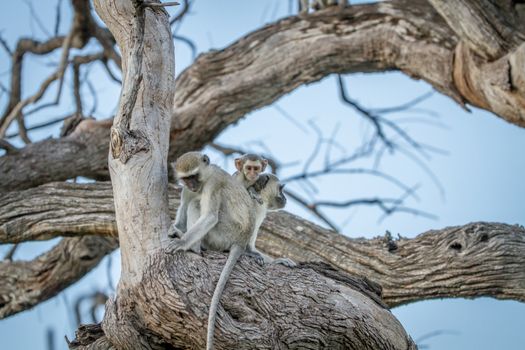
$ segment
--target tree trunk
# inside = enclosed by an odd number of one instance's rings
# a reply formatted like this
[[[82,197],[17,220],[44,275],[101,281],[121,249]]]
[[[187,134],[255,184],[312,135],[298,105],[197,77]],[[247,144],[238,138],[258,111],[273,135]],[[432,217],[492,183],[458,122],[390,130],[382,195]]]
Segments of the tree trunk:
[[[207,259],[187,253],[171,256],[164,253],[163,248],[169,222],[167,188],[167,159],[170,118],[170,104],[173,98],[174,56],[167,15],[163,9],[140,6],[143,1],[111,0],[97,0],[94,7],[115,37],[122,53],[124,80],[119,109],[111,131],[109,166],[113,187],[115,211],[122,257],[122,272],[115,298],[108,302],[102,328],[104,333],[97,332],[98,338],[87,345],[75,342],[69,346],[95,348],[112,346],[119,349],[203,348],[205,342],[206,318],[210,296],[225,260],[222,253],[206,253]],[[256,267],[250,259],[242,258],[229,281],[220,310],[216,337],[217,349],[262,349],[320,347],[335,349],[414,349],[415,345],[395,318],[373,293],[370,284],[321,266],[290,269],[280,266]]]

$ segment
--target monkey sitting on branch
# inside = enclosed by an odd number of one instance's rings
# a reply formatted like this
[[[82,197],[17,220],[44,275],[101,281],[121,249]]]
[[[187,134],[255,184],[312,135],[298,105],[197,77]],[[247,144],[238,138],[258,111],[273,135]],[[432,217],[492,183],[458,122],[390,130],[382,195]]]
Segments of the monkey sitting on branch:
[[[178,209],[176,219],[170,230],[169,237],[181,237],[172,241],[167,249],[168,252],[185,251],[191,250],[199,253],[201,244],[204,248],[217,251],[229,251],[229,255],[213,294],[209,312],[207,338],[207,349],[213,349],[213,337],[217,309],[221,294],[235,264],[241,255],[245,253],[255,258],[259,264],[270,262],[293,266],[293,262],[288,259],[273,259],[259,252],[255,247],[255,242],[259,227],[265,217],[267,210],[277,210],[283,208],[287,201],[282,191],[283,187],[275,175],[266,174],[254,185],[259,191],[263,205],[259,205],[253,201],[243,185],[219,167],[210,163],[209,157],[198,152],[188,152],[177,159],[174,165],[176,177],[183,185],[180,205]]]

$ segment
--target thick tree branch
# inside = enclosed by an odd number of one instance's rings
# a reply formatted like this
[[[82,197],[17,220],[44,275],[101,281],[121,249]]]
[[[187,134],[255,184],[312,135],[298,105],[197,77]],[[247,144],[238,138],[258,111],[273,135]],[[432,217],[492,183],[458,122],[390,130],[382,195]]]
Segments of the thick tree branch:
[[[61,236],[99,235],[117,237],[114,208],[113,196],[110,183],[85,184],[63,183],[54,183],[18,192],[8,192],[0,198],[0,243],[17,243],[26,241],[45,240]]]
[[[350,239],[319,227],[290,214],[272,214],[265,222],[257,242],[260,249],[276,256],[287,256],[293,259],[309,261],[328,261],[335,266],[351,274],[365,276],[381,284],[383,288],[383,300],[391,307],[422,300],[449,297],[461,297],[470,298],[484,296],[489,296],[499,299],[509,299],[525,301],[525,229],[521,226],[481,222],[425,232],[412,239],[402,238],[393,241],[390,234],[374,239]]]
[[[117,247],[117,238],[106,237],[108,238],[86,236],[85,237],[65,238],[56,246],[46,253],[31,261],[0,261],[0,319],[32,307],[56,295],[64,289],[77,281],[98,264],[103,257]]]
[[[264,223],[256,245],[261,249],[272,256],[287,256],[297,261],[320,261],[329,263],[344,271],[353,275],[365,276],[382,285],[384,301],[391,307],[406,303],[427,299],[449,297],[475,297],[488,296],[500,299],[511,299],[525,301],[525,229],[519,226],[491,223],[476,223],[426,232],[412,239],[392,239],[389,235],[373,239],[351,239],[320,227],[291,214],[281,212],[269,215]],[[103,235],[112,236],[116,234],[111,190],[109,183],[81,184],[55,183],[18,193],[10,193],[0,198],[0,242],[5,243],[50,238],[59,235]],[[174,217],[178,202],[179,191],[171,185],[169,193],[170,217]],[[56,227],[55,235],[51,226]],[[82,218],[81,212],[87,213]]]

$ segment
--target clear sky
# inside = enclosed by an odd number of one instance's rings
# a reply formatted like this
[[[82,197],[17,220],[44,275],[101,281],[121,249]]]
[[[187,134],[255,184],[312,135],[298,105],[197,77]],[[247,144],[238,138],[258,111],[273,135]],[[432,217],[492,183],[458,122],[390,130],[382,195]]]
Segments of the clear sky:
[[[349,237],[383,235],[386,230],[411,237],[428,230],[477,221],[490,221],[525,224],[524,204],[525,192],[525,159],[521,154],[525,146],[525,130],[509,124],[489,113],[475,109],[468,114],[447,98],[437,93],[417,107],[435,112],[436,116],[419,113],[400,113],[389,117],[398,121],[419,141],[444,150],[443,154],[433,154],[426,164],[440,184],[403,154],[386,155],[379,169],[393,175],[410,186],[419,185],[419,200],[411,199],[406,204],[436,215],[435,220],[408,214],[398,214],[378,221],[382,214],[375,208],[364,208],[327,211]],[[271,106],[255,111],[220,135],[219,142],[259,151],[268,150],[286,164],[306,159],[315,147],[315,132],[306,125],[312,120],[327,136],[338,126],[337,141],[347,147],[355,145],[363,133],[369,132],[369,125],[353,111],[339,102],[335,77],[327,77],[323,81],[300,88],[277,101],[278,108]],[[435,331],[444,331],[440,335],[421,341],[422,348],[455,350],[466,349],[524,349],[525,303],[482,298],[474,300],[455,299],[420,302],[392,310],[415,340]],[[288,0],[228,1],[198,0],[179,32],[195,41],[199,52],[222,48],[251,31],[288,14]],[[66,306],[79,296],[94,290],[108,291],[107,258],[98,267],[80,282],[46,303],[0,322],[0,336],[6,349],[45,349],[46,329],[53,328],[56,349],[67,349],[63,335],[73,338],[75,326]],[[412,80],[399,73],[366,75],[360,74],[345,77],[349,93],[365,107],[378,108],[400,104],[431,90],[429,84]],[[360,176],[341,176],[316,181],[322,199],[345,199],[371,195],[400,196],[400,190],[382,181]],[[29,20],[27,3],[21,2],[6,2],[0,15],[0,31],[13,47],[17,36],[36,33],[39,38],[45,38],[38,26]],[[119,91],[117,84],[98,87],[99,99],[95,116],[105,118],[114,110]],[[46,58],[31,66],[24,76],[25,85],[37,84],[50,60]],[[32,2],[47,28],[52,28],[55,2]],[[176,67],[178,74],[191,62],[191,53],[185,44],[176,41]],[[16,257],[28,258],[44,250],[55,242],[25,244]],[[9,65],[5,53],[0,50],[0,79],[7,87]],[[56,109],[29,121],[33,123],[64,114],[64,110]],[[113,281],[118,279],[118,254],[112,254],[110,271]],[[309,214],[290,201],[286,209],[314,220]],[[284,168],[280,176],[284,178],[302,169],[302,164]],[[41,138],[58,133],[56,128],[34,134]],[[211,152],[212,159],[224,166],[219,155]],[[90,73],[95,81],[100,71],[96,66]],[[281,115],[280,109],[286,111],[294,121]],[[62,27],[62,34],[69,23],[65,16]],[[427,123],[414,122],[415,117],[423,117]],[[301,189],[295,184],[290,184],[290,189]],[[258,141],[263,141],[266,148],[261,148]],[[27,336],[28,328],[33,335]]]

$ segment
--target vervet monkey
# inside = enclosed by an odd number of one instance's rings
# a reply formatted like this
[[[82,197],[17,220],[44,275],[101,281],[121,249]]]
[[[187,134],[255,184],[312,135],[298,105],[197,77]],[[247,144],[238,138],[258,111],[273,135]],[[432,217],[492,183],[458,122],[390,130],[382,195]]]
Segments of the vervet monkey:
[[[268,164],[268,160],[265,159],[258,155],[254,154],[245,154],[240,157],[235,159],[235,166],[237,170],[233,175],[235,179],[243,185],[248,191],[251,197],[256,200],[259,204],[263,203],[258,192],[254,189],[253,185],[258,178],[260,173],[264,172]]]
[[[253,247],[257,233],[261,212],[266,212],[267,208],[278,209],[284,207],[286,200],[282,194],[282,188],[279,182],[263,179],[264,184],[258,184],[262,200],[267,202],[261,206],[254,202],[244,187],[231,176],[219,167],[211,164],[207,156],[197,152],[190,152],[183,155],[176,160],[174,168],[177,177],[184,185],[180,205],[175,223],[172,227],[173,232],[171,236],[176,235],[182,238],[173,241],[167,249],[168,252],[193,250],[198,245],[213,250],[230,252],[213,294],[208,316],[207,349],[212,349],[216,315],[220,298],[226,283],[237,260],[245,252],[255,257],[259,263],[271,261],[271,258],[264,256]],[[289,265],[285,259],[274,262]],[[271,198],[275,195],[280,198]]]

